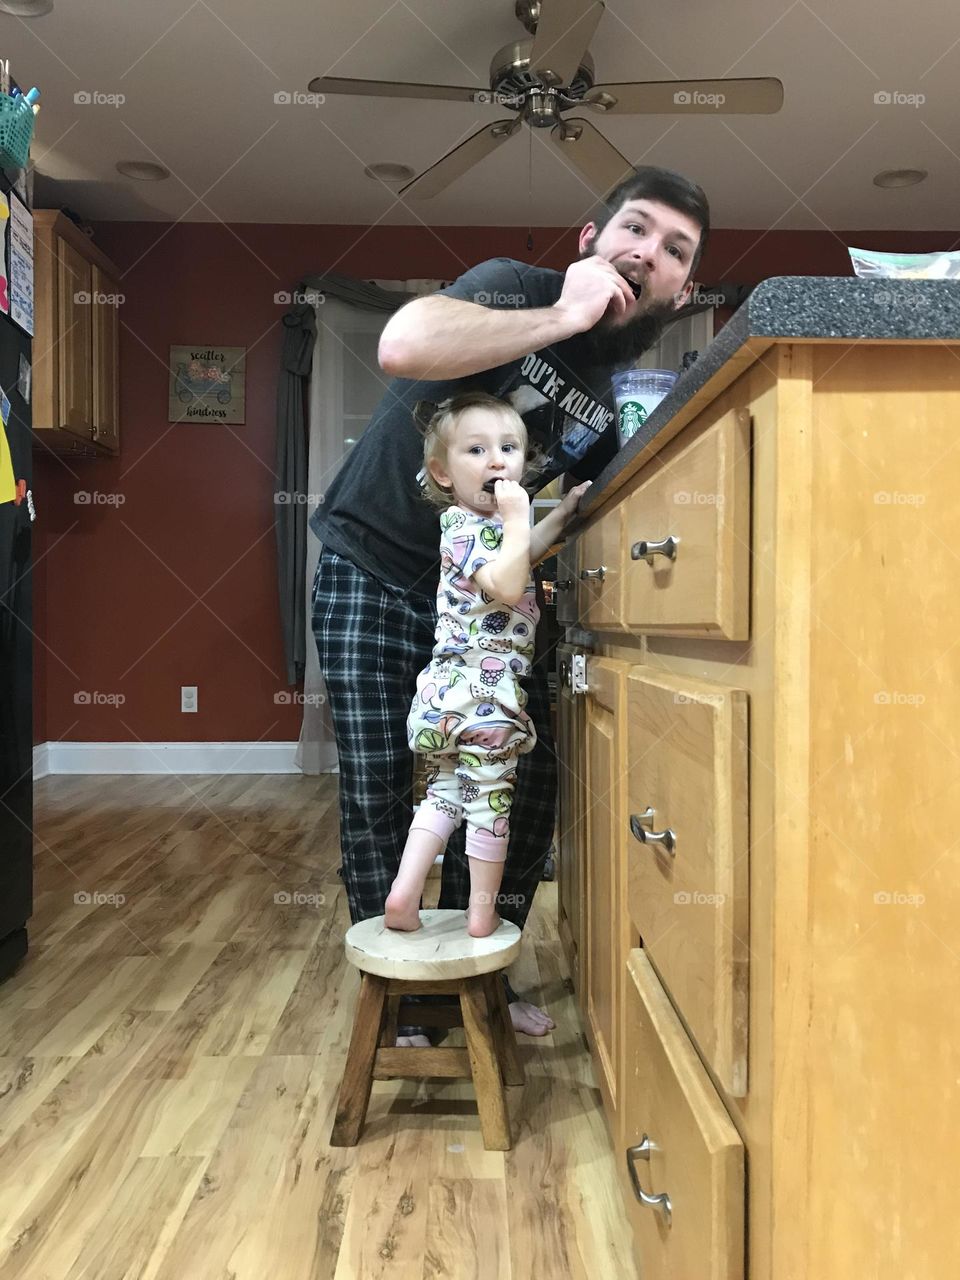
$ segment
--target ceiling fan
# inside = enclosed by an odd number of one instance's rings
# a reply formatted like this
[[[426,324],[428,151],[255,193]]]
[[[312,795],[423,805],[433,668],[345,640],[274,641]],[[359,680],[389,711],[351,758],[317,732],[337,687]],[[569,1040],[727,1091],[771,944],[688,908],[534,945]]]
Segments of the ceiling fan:
[[[524,121],[529,127],[550,129],[551,142],[576,165],[599,196],[608,192],[634,166],[585,117],[562,118],[569,110],[583,106],[599,114],[768,114],[778,112],[783,103],[783,85],[777,78],[664,81],[595,85],[593,61],[587,49],[605,8],[603,0],[515,0],[515,15],[533,37],[504,46],[492,59],[489,91],[474,87],[361,80],[321,76],[310,81],[309,90],[316,93],[473,102],[505,107],[516,115],[484,126],[400,189],[400,194],[422,199],[434,197],[516,133]]]

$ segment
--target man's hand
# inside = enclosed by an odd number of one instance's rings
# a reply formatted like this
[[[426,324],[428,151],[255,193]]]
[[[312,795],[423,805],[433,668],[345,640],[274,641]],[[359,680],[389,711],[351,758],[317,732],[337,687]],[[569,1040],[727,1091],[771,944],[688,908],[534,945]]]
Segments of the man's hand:
[[[576,325],[575,332],[584,332],[592,328],[609,311],[612,316],[621,317],[637,304],[629,285],[609,261],[594,255],[569,265],[565,274],[561,295],[554,307],[570,319],[571,325]]]
[[[494,489],[498,508],[505,525],[509,523],[529,523],[530,500],[526,491],[516,482],[504,479],[497,480]]]

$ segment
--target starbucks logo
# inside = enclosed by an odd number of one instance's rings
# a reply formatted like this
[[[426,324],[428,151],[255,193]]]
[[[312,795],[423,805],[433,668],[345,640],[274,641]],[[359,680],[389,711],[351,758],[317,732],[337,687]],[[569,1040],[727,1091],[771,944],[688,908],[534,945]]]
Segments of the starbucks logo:
[[[642,404],[636,401],[624,401],[619,408],[619,431],[622,440],[630,439],[639,429],[648,416]]]

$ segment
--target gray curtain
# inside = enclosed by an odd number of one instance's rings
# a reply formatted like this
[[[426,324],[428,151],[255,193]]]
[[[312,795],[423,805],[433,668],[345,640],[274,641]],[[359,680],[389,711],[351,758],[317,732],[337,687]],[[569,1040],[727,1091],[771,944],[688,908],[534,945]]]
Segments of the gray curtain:
[[[311,294],[323,294],[369,310],[393,312],[417,295],[382,289],[374,284],[333,273],[305,276],[292,296],[295,305],[282,318],[283,338],[277,400],[275,521],[277,548],[280,616],[288,684],[297,684],[303,679],[306,656],[305,575],[307,520],[307,460],[304,400],[316,339],[318,310],[308,299]]]

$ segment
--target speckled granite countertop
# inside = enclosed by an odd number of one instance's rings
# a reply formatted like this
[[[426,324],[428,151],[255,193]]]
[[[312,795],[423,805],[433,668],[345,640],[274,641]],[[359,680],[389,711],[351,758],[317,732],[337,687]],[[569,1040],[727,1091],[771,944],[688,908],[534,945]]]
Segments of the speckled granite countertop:
[[[621,476],[692,397],[728,364],[751,339],[771,341],[784,339],[914,341],[937,339],[960,341],[960,281],[898,280],[798,276],[770,278],[760,284],[689,370],[683,373],[670,393],[593,484],[580,507],[580,517],[587,518]]]

